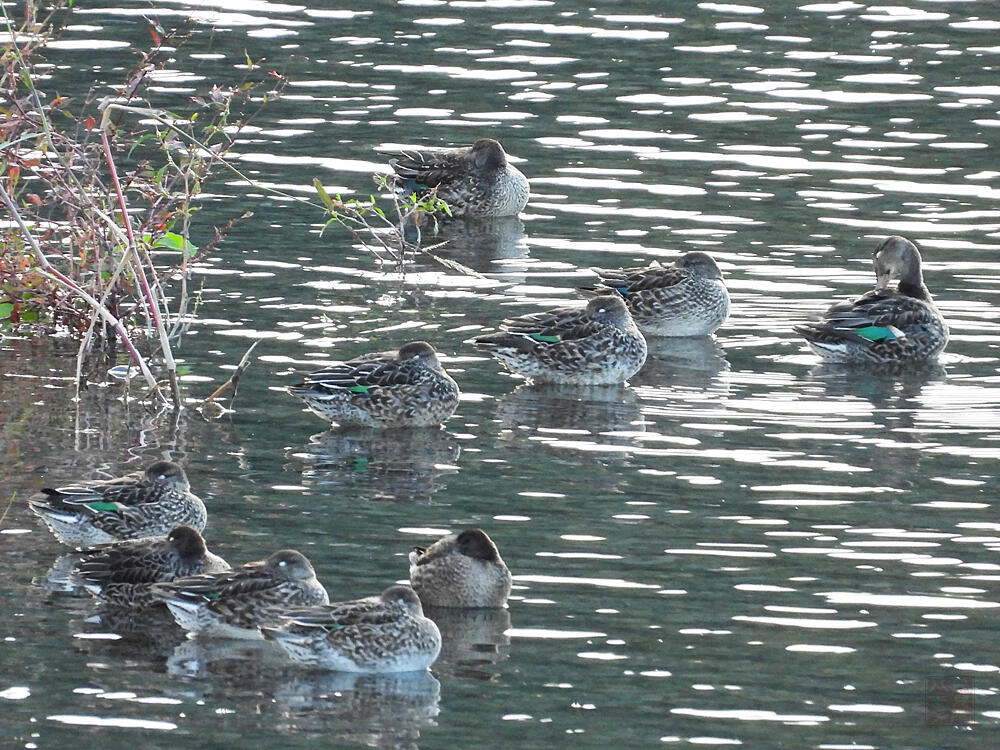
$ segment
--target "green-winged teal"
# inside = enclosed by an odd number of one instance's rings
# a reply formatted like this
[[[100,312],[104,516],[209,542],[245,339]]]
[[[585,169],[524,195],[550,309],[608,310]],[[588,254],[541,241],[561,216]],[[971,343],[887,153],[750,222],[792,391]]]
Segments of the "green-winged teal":
[[[891,236],[879,244],[872,255],[877,282],[875,288],[857,300],[836,304],[827,310],[821,322],[796,326],[795,331],[803,335],[814,352],[826,361],[891,368],[896,365],[932,361],[945,347],[949,337],[948,327],[934,304],[922,277],[920,253],[914,244],[903,237]],[[899,279],[896,289],[889,288],[890,282]]]
[[[535,381],[575,385],[593,385],[622,383],[637,372],[644,364],[647,354],[646,342],[630,315],[620,295],[601,295],[590,300],[585,308],[559,308],[509,319],[500,324],[501,332],[477,337],[473,340],[476,346],[489,352],[510,370],[528,377]]]
[[[616,292],[621,294],[640,331],[647,336],[691,337],[708,335],[718,329],[728,317],[730,305],[729,296],[721,272],[713,258],[705,252],[695,251],[686,253],[673,264],[665,266],[655,262],[649,266],[612,270],[593,269],[600,277],[599,284],[591,290],[582,290],[600,293]]]
[[[326,590],[317,579],[312,566],[306,557],[296,550],[279,550],[263,560],[246,564],[230,571],[179,578],[171,582],[154,584],[153,592],[160,600],[164,601],[178,623],[191,633],[233,638],[260,638],[259,626],[277,623],[278,613],[293,607],[326,604],[329,600]]]
[[[440,632],[432,620],[424,616],[420,600],[415,592],[407,586],[397,585],[385,589],[380,596],[313,607],[290,610],[283,614],[284,624],[277,627],[261,627],[264,637],[276,641],[295,662],[308,667],[340,671],[380,673],[403,672],[426,669],[436,660],[441,648]]]
[[[325,420],[344,426],[376,427],[387,428],[437,426],[454,412],[459,400],[459,387],[443,368],[433,347],[425,341],[407,343],[397,351],[368,354],[306,376],[303,382],[288,388],[289,393],[303,400],[312,411]]]
[[[144,470],[109,480],[90,481],[54,489],[43,489],[44,498],[30,501],[30,509],[42,519],[60,541],[71,546],[86,547],[121,540],[163,535],[180,525],[189,525],[200,531],[204,529],[207,517],[204,503],[191,492],[185,472],[178,464],[168,461],[157,461]]]
[[[511,589],[512,581],[511,574],[492,539],[482,529],[474,528],[446,535],[427,548],[415,547],[409,554],[411,584],[424,605],[438,607],[482,608],[499,608],[505,605]]]
[[[225,560],[209,551],[201,534],[192,526],[179,526],[165,536],[122,541],[84,549],[82,559],[76,564],[73,577],[98,599],[113,606],[140,609],[154,605],[161,601],[152,594],[152,584],[187,576],[227,571],[231,568]]]
[[[389,162],[394,174],[388,176],[387,181],[394,190],[407,196],[414,194],[421,196],[436,188],[436,196],[447,203],[454,217],[485,218],[516,216],[527,204],[529,193],[528,179],[509,162],[506,153],[498,141],[483,137],[470,146],[457,148],[417,148],[407,149],[393,155]]]

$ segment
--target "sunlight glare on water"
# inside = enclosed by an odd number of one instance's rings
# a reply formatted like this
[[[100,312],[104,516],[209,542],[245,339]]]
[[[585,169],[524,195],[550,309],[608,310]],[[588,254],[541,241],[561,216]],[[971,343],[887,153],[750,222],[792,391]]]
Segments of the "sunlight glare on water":
[[[996,30],[987,0],[879,6],[850,2],[583,5],[534,0],[406,0],[360,9],[237,0],[144,7],[85,4],[49,50],[46,89],[107,96],[146,46],[148,17],[168,26],[190,17],[193,34],[152,77],[148,106],[181,112],[195,90],[274,70],[289,84],[237,138],[230,160],[253,184],[227,173],[206,184],[192,221],[196,244],[245,209],[254,211],[193,270],[202,300],[180,349],[192,405],[223,383],[252,340],[263,340],[225,419],[204,421],[189,411],[175,426],[125,408],[111,388],[92,388],[72,402],[75,344],[0,340],[0,431],[10,503],[0,531],[9,558],[3,725],[18,747],[65,746],[81,728],[107,749],[195,741],[226,746],[252,735],[264,746],[506,746],[527,748],[671,745],[769,747],[985,747],[998,722],[995,641],[1000,536],[991,493],[1000,445],[997,307],[1000,290],[1000,173],[989,161],[1000,123]],[[497,543],[515,578],[509,610],[436,614],[446,645],[431,674],[358,676],[297,671],[268,646],[190,641],[170,620],[138,624],[104,620],[67,579],[65,553],[22,503],[44,487],[135,470],[157,457],[179,460],[209,509],[209,546],[236,564],[291,546],[307,554],[334,600],[371,595],[408,576],[407,552],[450,531],[481,525]],[[725,275],[732,302],[730,319],[712,338],[650,341],[648,363],[626,386],[571,389],[526,384],[467,343],[507,317],[583,302],[575,289],[596,283],[594,270],[671,262],[690,249],[711,253]],[[531,182],[531,201],[518,219],[448,224],[432,240],[447,243],[399,268],[324,221],[312,180],[334,195],[367,200],[394,148],[467,144],[480,137],[498,138]],[[823,365],[791,328],[872,287],[871,251],[887,234],[904,234],[922,248],[926,282],[951,329],[939,365],[885,377]],[[322,366],[416,340],[431,341],[464,394],[444,428],[397,435],[327,428],[284,390]]]

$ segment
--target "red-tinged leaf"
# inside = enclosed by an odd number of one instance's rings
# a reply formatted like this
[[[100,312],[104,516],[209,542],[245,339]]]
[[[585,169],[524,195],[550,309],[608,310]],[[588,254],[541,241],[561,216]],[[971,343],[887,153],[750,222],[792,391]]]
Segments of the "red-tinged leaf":
[[[19,166],[10,166],[8,170],[8,176],[11,181],[16,183],[19,178],[20,170]]]
[[[159,46],[161,43],[161,38],[157,31],[151,28],[149,32],[155,46]]]
[[[84,121],[84,127],[89,130],[93,130],[96,126],[96,119],[92,116],[87,116]]]
[[[34,205],[39,207],[43,205],[43,201],[38,195],[34,193],[27,194],[27,199]]]

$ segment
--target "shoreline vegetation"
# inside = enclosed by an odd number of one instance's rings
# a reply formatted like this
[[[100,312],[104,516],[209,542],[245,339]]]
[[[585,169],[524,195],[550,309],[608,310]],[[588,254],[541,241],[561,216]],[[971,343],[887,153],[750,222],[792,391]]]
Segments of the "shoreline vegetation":
[[[150,75],[168,65],[191,35],[188,27],[167,31],[149,19],[149,47],[121,83],[97,83],[80,96],[67,97],[45,87],[50,80],[44,51],[70,18],[74,0],[28,0],[18,23],[4,6],[0,37],[9,42],[0,56],[0,115],[0,198],[11,218],[0,222],[0,330],[67,336],[78,342],[75,377],[76,395],[91,382],[107,383],[110,376],[128,384],[134,367],[146,383],[139,401],[179,410],[184,406],[172,347],[190,325],[199,302],[199,291],[190,289],[190,265],[216,248],[235,224],[254,215],[249,210],[226,221],[201,247],[191,243],[190,236],[204,182],[223,170],[254,186],[325,211],[324,229],[339,226],[380,263],[402,272],[417,253],[459,273],[480,277],[472,268],[430,252],[444,243],[423,246],[422,235],[437,233],[439,217],[451,216],[449,208],[432,190],[424,195],[398,195],[376,177],[379,191],[388,191],[393,207],[385,212],[371,195],[367,200],[331,197],[316,178],[313,182],[319,202],[291,196],[257,184],[225,160],[243,130],[284,90],[287,78],[246,58],[244,80],[228,87],[217,84],[188,100],[187,112],[175,113],[153,107]],[[249,363],[254,342],[227,382],[200,404],[205,409],[228,387],[235,387]]]
[[[190,287],[189,265],[215,248],[235,224],[253,215],[248,211],[227,221],[199,248],[189,238],[203,184],[221,168],[240,174],[224,160],[240,133],[284,89],[285,77],[262,69],[247,58],[243,81],[228,87],[218,85],[188,100],[188,112],[175,113],[153,108],[149,92],[150,74],[165,67],[189,37],[186,27],[167,32],[150,21],[150,44],[122,83],[95,86],[78,96],[68,97],[45,87],[50,78],[43,54],[48,42],[57,37],[72,12],[72,0],[56,0],[45,7],[37,0],[28,0],[18,22],[4,9],[0,35],[9,41],[0,58],[0,113],[0,198],[11,219],[0,224],[0,330],[68,336],[79,342],[75,377],[77,393],[91,381],[105,382],[109,375],[128,381],[129,370],[137,368],[147,388],[139,400],[183,408],[172,344],[182,336],[200,299]],[[224,388],[238,378],[250,360],[246,356]]]

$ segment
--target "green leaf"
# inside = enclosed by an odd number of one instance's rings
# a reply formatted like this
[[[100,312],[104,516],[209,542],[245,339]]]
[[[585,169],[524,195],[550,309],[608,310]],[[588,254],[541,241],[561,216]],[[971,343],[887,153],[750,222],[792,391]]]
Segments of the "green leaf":
[[[14,306],[12,303],[6,302],[0,302],[0,320],[9,318],[13,310]]]
[[[27,310],[22,312],[20,318],[22,323],[33,323],[37,322],[38,316],[38,312],[35,310]]]
[[[137,138],[128,153],[128,157],[131,158],[133,151],[141,144],[148,139],[155,138],[155,135],[151,133],[147,133]]]
[[[198,248],[181,235],[170,232],[166,232],[155,240],[152,244],[152,248],[163,248],[184,253],[186,257],[191,257],[197,253]]]
[[[331,212],[335,214],[337,210],[333,201],[325,190],[322,184],[318,178],[313,178],[313,184],[320,198]]]

